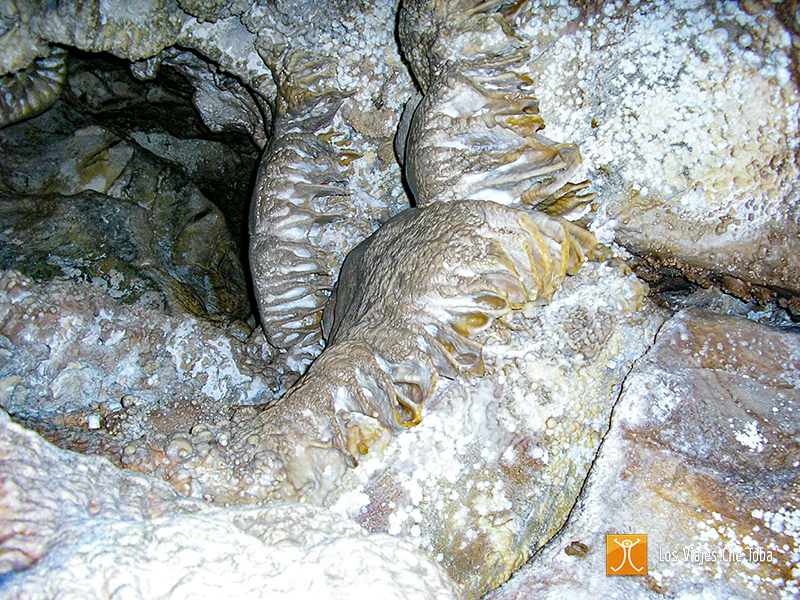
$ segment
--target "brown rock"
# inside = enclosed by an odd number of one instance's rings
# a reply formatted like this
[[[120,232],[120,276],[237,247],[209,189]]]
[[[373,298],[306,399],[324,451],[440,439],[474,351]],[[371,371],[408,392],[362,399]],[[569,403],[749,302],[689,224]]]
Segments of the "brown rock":
[[[566,528],[538,556],[490,599],[626,597],[647,598],[680,597],[699,593],[705,598],[795,598],[798,592],[800,532],[800,495],[798,491],[800,377],[800,335],[735,317],[718,315],[695,309],[681,312],[663,327],[654,346],[625,381],[625,391],[613,414],[611,430],[602,447],[580,501]],[[648,534],[648,574],[644,576],[606,576],[606,534]],[[568,551],[578,543],[588,549],[584,557]]]

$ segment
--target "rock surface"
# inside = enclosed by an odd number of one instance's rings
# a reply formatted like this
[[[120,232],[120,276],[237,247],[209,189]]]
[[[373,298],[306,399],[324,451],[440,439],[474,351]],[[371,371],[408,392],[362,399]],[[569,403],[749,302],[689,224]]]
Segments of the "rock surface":
[[[124,303],[137,303],[222,321],[247,318],[249,311],[244,273],[237,252],[220,211],[175,167],[95,124],[63,104],[35,119],[3,129],[0,138],[5,150],[0,158],[0,226],[5,231],[0,247],[0,267],[17,269],[42,282],[58,275],[85,282],[104,289]]]
[[[40,419],[70,427],[99,430],[113,430],[129,441],[140,435],[139,427],[146,414],[169,405],[194,405],[196,412],[221,410],[221,406],[253,403],[264,402],[273,396],[268,385],[275,382],[265,357],[225,331],[186,315],[169,316],[158,310],[120,304],[107,294],[92,287],[61,280],[38,283],[16,271],[3,271],[0,283],[0,406],[20,416]]]
[[[63,101],[83,116],[117,136],[154,154],[185,175],[220,210],[239,248],[246,248],[246,221],[252,188],[252,178],[267,135],[264,128],[269,126],[269,110],[237,78],[192,52],[169,48],[148,62],[131,64],[103,55],[70,54],[69,76]]]
[[[589,262],[576,276],[568,278],[549,304],[537,307],[533,317],[512,320],[510,330],[484,345],[483,356],[487,363],[487,375],[441,380],[423,412],[420,424],[396,435],[383,451],[377,443],[353,470],[346,472],[333,499],[333,509],[354,519],[373,531],[384,531],[410,539],[437,558],[461,588],[465,598],[478,598],[504,581],[561,527],[572,507],[608,424],[609,415],[629,366],[643,353],[662,319],[650,306],[638,313],[644,291],[640,282],[617,267]]]
[[[6,445],[12,477],[0,524],[11,535],[0,549],[11,570],[38,565],[5,581],[22,595],[38,594],[51,582],[67,595],[71,579],[135,587],[134,598],[161,592],[151,586],[164,566],[147,556],[169,554],[190,573],[223,573],[246,594],[266,589],[246,572],[310,558],[294,546],[269,559],[265,531],[290,519],[344,533],[331,547],[357,570],[367,538],[314,509],[210,508],[200,499],[226,505],[265,500],[263,480],[289,490],[280,461],[293,452],[295,470],[336,485],[294,489],[366,526],[424,547],[473,599],[502,582],[563,525],[587,476],[625,381],[610,437],[568,526],[499,597],[629,596],[792,597],[797,594],[797,334],[770,330],[740,319],[686,311],[664,328],[657,348],[628,375],[665,317],[645,299],[642,284],[619,264],[591,262],[552,297],[554,302],[485,322],[473,304],[497,310],[497,298],[478,297],[440,312],[447,325],[486,337],[445,340],[443,355],[480,359],[485,373],[454,364],[450,373],[419,358],[437,325],[405,300],[358,333],[382,352],[341,344],[338,359],[320,360],[312,401],[240,407],[273,398],[275,367],[285,390],[309,362],[273,356],[264,338],[239,321],[248,310],[241,271],[206,183],[245,178],[222,146],[184,139],[179,130],[150,130],[141,108],[172,97],[168,86],[146,84],[144,95],[116,71],[102,71],[91,66],[71,72],[64,87],[84,116],[66,115],[62,107],[1,132],[2,266],[0,285],[0,404],[54,442],[163,478],[192,500],[178,498],[168,485],[52,450],[47,459],[30,458],[34,438],[2,419],[12,441]],[[402,8],[420,9],[401,43],[427,99],[410,102],[396,142],[419,202],[499,199],[575,217],[605,243],[632,253],[640,274],[680,273],[702,286],[713,283],[749,302],[777,301],[799,314],[798,179],[797,13],[794,4],[689,0],[647,3],[444,0],[404,0]],[[63,45],[133,60],[132,72],[141,81],[179,71],[204,125],[214,131],[246,133],[268,150],[258,189],[316,201],[336,187],[307,231],[293,226],[304,210],[270,203],[281,194],[262,194],[270,212],[321,266],[312,309],[318,315],[347,251],[408,205],[391,141],[413,86],[394,39],[397,2],[143,0],[134,13],[117,0],[105,2],[0,5],[0,124],[30,116],[53,102],[64,81]],[[602,532],[650,528],[651,553],[678,552],[641,579],[603,576]],[[683,547],[718,549],[726,546],[771,551],[770,561],[681,561]],[[278,306],[298,300],[298,267],[268,252],[263,257],[282,285]],[[297,141],[297,121],[310,121],[309,131],[336,166],[316,170],[324,153]],[[198,559],[187,533],[198,531],[217,562]],[[70,496],[79,497],[68,525],[58,524],[56,506]],[[336,299],[370,312],[357,283]],[[391,410],[358,411],[388,388]],[[278,461],[261,442],[266,435],[287,440]],[[464,282],[463,264],[448,261],[450,282]],[[252,551],[233,555],[218,540],[229,539]],[[186,312],[217,323],[234,320],[226,331],[186,316]],[[294,102],[305,109],[296,121],[281,113]],[[384,334],[386,322],[403,331],[398,344]],[[136,506],[113,504],[129,486]],[[375,553],[406,543],[383,539]],[[510,282],[502,268],[489,279]]]
[[[519,34],[539,49],[530,69],[550,137],[578,142],[585,161],[583,176],[591,179],[598,196],[594,230],[603,242],[615,240],[653,265],[677,268],[704,286],[714,280],[739,297],[765,299],[775,295],[796,313],[800,278],[800,201],[800,174],[797,163],[800,97],[793,55],[798,23],[780,7],[757,2],[697,2],[589,3],[589,9],[531,1],[521,7]]]
[[[656,343],[626,379],[623,395],[614,410],[611,429],[602,446],[584,492],[565,529],[504,587],[488,597],[492,600],[521,600],[525,598],[642,598],[796,598],[800,588],[800,498],[797,475],[800,464],[800,334],[754,323],[744,318],[691,309],[680,312],[661,328]],[[605,576],[605,535],[614,534],[647,534],[648,575],[644,576]]]
[[[227,391],[225,376],[198,404],[196,389],[185,404],[157,396],[141,416],[135,406],[83,417],[112,447],[98,450],[119,457],[122,465],[165,478],[182,492],[224,505],[294,497],[325,503],[373,530],[405,536],[440,560],[468,598],[477,598],[503,581],[561,526],[574,502],[608,424],[608,417],[630,365],[644,352],[662,318],[650,305],[640,313],[646,288],[623,264],[571,261],[571,239],[548,228],[559,222],[545,217],[535,221],[514,209],[484,202],[452,202],[409,213],[381,231],[356,257],[377,256],[349,270],[338,293],[329,332],[332,342],[298,388],[266,407],[233,409],[235,398],[244,403],[257,382],[241,374]],[[91,318],[64,313],[71,305],[58,294],[58,285],[74,288],[74,284],[53,282],[43,291],[13,273],[8,279],[9,330],[17,342],[36,335],[47,342],[50,338],[37,328],[52,322],[52,334],[67,326],[79,332],[68,336],[72,354],[113,338],[114,366],[136,365],[140,349],[102,325],[104,320],[136,328],[138,312],[103,315],[95,298]],[[222,339],[190,352],[190,338],[173,338],[167,330],[163,344],[177,368],[201,378],[219,363]],[[117,383],[118,372],[97,375],[99,389]],[[39,306],[48,297],[61,304],[61,317]],[[439,353],[429,357],[416,348],[419,338],[425,342]],[[443,233],[457,231],[460,243],[440,243]],[[8,385],[11,394],[26,386],[21,378]],[[91,378],[79,373],[73,383],[82,384]],[[79,367],[96,370],[96,358]],[[414,284],[409,273],[427,275]],[[69,367],[58,374],[68,384]],[[528,244],[547,252],[533,255]],[[404,269],[387,268],[400,260]]]
[[[453,600],[458,596],[443,570],[409,543],[389,536],[370,534],[352,522],[321,509],[295,504],[276,504],[263,508],[216,509],[178,496],[170,486],[158,480],[120,470],[101,459],[85,457],[54,448],[36,435],[9,422],[7,414],[0,412],[0,569],[4,598],[38,598],[45,590],[48,596],[77,599],[115,597],[146,600],[163,597],[198,597],[216,593],[239,598],[297,598]]]
[[[52,547],[63,541],[63,529],[70,523],[85,523],[94,519],[113,518],[140,522],[170,513],[197,510],[202,504],[195,500],[184,499],[167,483],[116,468],[105,460],[60,450],[45,442],[40,436],[13,423],[5,411],[0,411],[0,537],[0,572],[4,575],[30,567],[48,553]]]

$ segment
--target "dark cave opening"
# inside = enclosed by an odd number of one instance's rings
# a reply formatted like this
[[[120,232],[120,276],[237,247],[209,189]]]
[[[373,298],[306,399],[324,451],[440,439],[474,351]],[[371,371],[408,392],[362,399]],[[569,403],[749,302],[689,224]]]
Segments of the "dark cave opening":
[[[121,137],[131,138],[134,133],[142,134],[133,138],[140,146],[145,134],[174,138],[176,144],[202,141],[209,148],[197,164],[188,164],[180,147],[170,156],[168,144],[158,155],[193,177],[201,191],[223,212],[232,237],[246,257],[247,235],[247,217],[250,196],[261,151],[248,134],[240,131],[213,132],[206,126],[192,102],[195,89],[187,78],[167,64],[159,69],[152,80],[140,81],[132,75],[129,62],[106,53],[98,54],[71,49],[68,64],[69,82],[64,91],[63,100],[104,128],[111,130]],[[157,144],[144,142],[150,150],[160,149]],[[212,150],[224,148],[225,156]],[[202,146],[187,149],[202,152]]]
[[[68,80],[58,101],[43,114],[0,130],[1,161],[0,195],[4,196],[0,217],[24,244],[7,239],[0,245],[0,267],[18,269],[40,281],[82,270],[81,280],[111,279],[108,269],[130,276],[124,287],[137,293],[124,295],[123,301],[164,286],[159,281],[175,276],[179,291],[165,293],[167,305],[222,323],[246,319],[252,328],[257,322],[247,254],[247,223],[251,194],[261,151],[247,130],[210,131],[192,101],[197,89],[179,69],[165,64],[145,82],[133,76],[129,62],[104,53],[98,54],[69,49]],[[125,217],[113,225],[114,235],[82,220],[79,209],[58,198],[98,192],[145,207],[149,215],[139,234],[124,234],[126,244],[139,250],[122,249],[106,236],[120,238],[120,231],[142,216],[132,216],[129,204],[113,202],[108,206],[121,207]],[[176,265],[165,267],[160,274],[144,273],[139,263],[149,262],[148,254],[171,256]],[[155,233],[155,241],[144,251],[146,230],[149,226]],[[215,223],[220,218],[210,205],[218,208],[224,221],[224,232]],[[104,201],[99,197],[76,204],[86,207]],[[51,239],[37,250],[33,247],[37,239]],[[28,207],[10,200],[28,197]],[[33,197],[46,196],[47,209]],[[45,168],[37,166],[44,156]],[[164,205],[155,210],[155,201]]]

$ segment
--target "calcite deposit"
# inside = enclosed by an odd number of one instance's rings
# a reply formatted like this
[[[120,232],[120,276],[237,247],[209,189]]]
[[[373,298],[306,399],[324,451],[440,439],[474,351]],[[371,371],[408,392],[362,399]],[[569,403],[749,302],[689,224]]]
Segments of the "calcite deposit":
[[[519,315],[491,331],[482,351],[486,374],[441,381],[422,412],[421,423],[398,434],[382,452],[369,451],[357,468],[346,473],[331,506],[373,530],[407,536],[434,555],[460,585],[465,598],[479,598],[506,578],[561,527],[571,508],[608,426],[609,415],[630,366],[647,346],[661,321],[651,310],[640,311],[645,289],[633,275],[616,265],[589,262],[528,319]]]
[[[595,598],[599,589],[607,597],[664,598],[796,598],[800,587],[800,516],[798,500],[800,369],[800,336],[796,331],[760,325],[744,318],[691,309],[682,311],[663,326],[654,345],[626,379],[624,391],[615,409],[610,432],[603,444],[581,498],[567,526],[536,559],[489,599],[498,600],[537,598]],[[606,535],[617,533],[647,533],[647,576],[606,576]]]
[[[5,409],[19,416],[46,420],[61,419],[63,424],[88,429],[123,427],[126,420],[137,421],[133,413],[153,411],[165,403],[194,404],[201,411],[220,411],[221,400],[230,405],[264,402],[273,396],[269,385],[275,386],[275,376],[266,357],[260,355],[230,333],[186,315],[171,317],[155,309],[121,305],[111,296],[93,287],[60,280],[40,284],[11,269],[0,276],[0,351],[0,402]],[[142,434],[134,429],[129,436],[137,437]]]
[[[424,95],[413,110],[404,147],[405,173],[417,204],[465,199],[491,200],[502,204],[532,206],[557,214],[567,213],[588,203],[593,196],[581,194],[589,182],[569,183],[580,164],[580,152],[575,144],[553,142],[540,133],[544,126],[536,96],[536,82],[527,76],[527,66],[537,48],[521,39],[516,32],[514,15],[520,9],[516,3],[478,3],[459,0],[437,0],[432,2],[409,0],[401,4],[397,36]]]
[[[36,59],[28,67],[2,77],[0,85],[5,92],[0,97],[0,127],[4,126],[35,115],[47,110],[56,101],[62,90],[66,75],[67,53],[63,48],[53,47],[48,55]]]
[[[593,229],[603,242],[612,239],[648,262],[651,268],[676,269],[703,286],[715,282],[744,300],[776,298],[796,313],[800,265],[797,259],[800,230],[797,148],[800,120],[795,51],[800,40],[796,9],[783,3],[749,2],[694,1],[568,3],[524,2],[520,8],[518,34],[540,51],[529,65],[542,112],[547,118],[549,136],[579,142],[585,168],[578,174],[591,179],[598,213]]]
[[[369,534],[352,522],[307,505],[273,505],[265,508],[213,509],[200,513],[153,518],[144,523],[113,519],[83,523],[78,531],[70,531],[71,540],[55,548],[20,580],[10,579],[4,590],[6,598],[21,599],[37,596],[45,585],[48,593],[59,598],[82,600],[88,597],[103,597],[107,590],[114,596],[147,599],[163,597],[203,597],[214,594],[255,600],[266,597],[289,600],[318,597],[340,600],[383,598],[390,600],[457,600],[457,591],[442,569],[411,544],[386,535]]]
[[[795,63],[800,29],[795,3],[682,0],[643,3],[516,0],[182,0],[21,2],[0,5],[0,407],[0,538],[1,587],[13,597],[129,595],[134,598],[190,595],[421,598],[484,598],[530,561],[496,597],[635,596],[786,598],[797,595],[797,328],[782,309],[798,315],[798,95]],[[604,575],[604,534],[640,532],[650,535],[650,572],[625,578]],[[718,288],[747,302],[720,299]]]
[[[255,292],[264,331],[269,341],[284,352],[288,370],[301,374],[323,346],[320,324],[323,310],[347,251],[373,232],[375,225],[405,207],[398,172],[391,145],[398,118],[398,99],[411,94],[410,79],[394,47],[386,48],[392,37],[393,3],[380,2],[357,7],[346,3],[319,4],[309,9],[319,24],[313,31],[280,6],[259,16],[272,26],[260,28],[257,49],[272,71],[278,89],[272,111],[274,132],[261,162],[250,215],[250,256]],[[382,77],[380,88],[369,82],[376,72]],[[308,36],[308,44],[298,48],[296,36]]]
[[[144,600],[163,597],[196,597],[219,593],[239,598],[299,598],[455,600],[456,592],[443,570],[410,543],[385,535],[369,534],[354,523],[319,508],[287,503],[225,511],[182,497],[163,481],[115,468],[105,460],[81,456],[53,447],[36,435],[10,422],[5,412],[0,412],[0,553],[3,597],[12,598],[50,597],[84,599],[110,596]]]

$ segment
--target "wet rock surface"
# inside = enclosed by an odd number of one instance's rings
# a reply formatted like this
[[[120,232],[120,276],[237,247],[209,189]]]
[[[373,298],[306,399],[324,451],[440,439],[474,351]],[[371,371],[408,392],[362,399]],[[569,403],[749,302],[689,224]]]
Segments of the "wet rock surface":
[[[192,52],[172,49],[159,54],[158,60],[134,64],[104,56],[73,52],[70,58],[70,73],[62,100],[101,127],[159,157],[190,180],[223,214],[234,241],[241,250],[246,247],[246,223],[252,183],[260,149],[265,143],[265,119],[269,119],[269,111],[259,104],[237,79]]]
[[[654,598],[673,597],[795,598],[798,591],[799,536],[797,471],[800,460],[798,404],[800,400],[800,336],[797,332],[761,325],[740,317],[716,314],[691,308],[676,315],[663,326],[654,345],[626,379],[622,396],[615,408],[611,426],[577,506],[564,530],[502,589],[489,596],[492,600],[535,598],[594,598],[600,588],[606,596]],[[647,576],[606,576],[606,534],[647,533]]]

